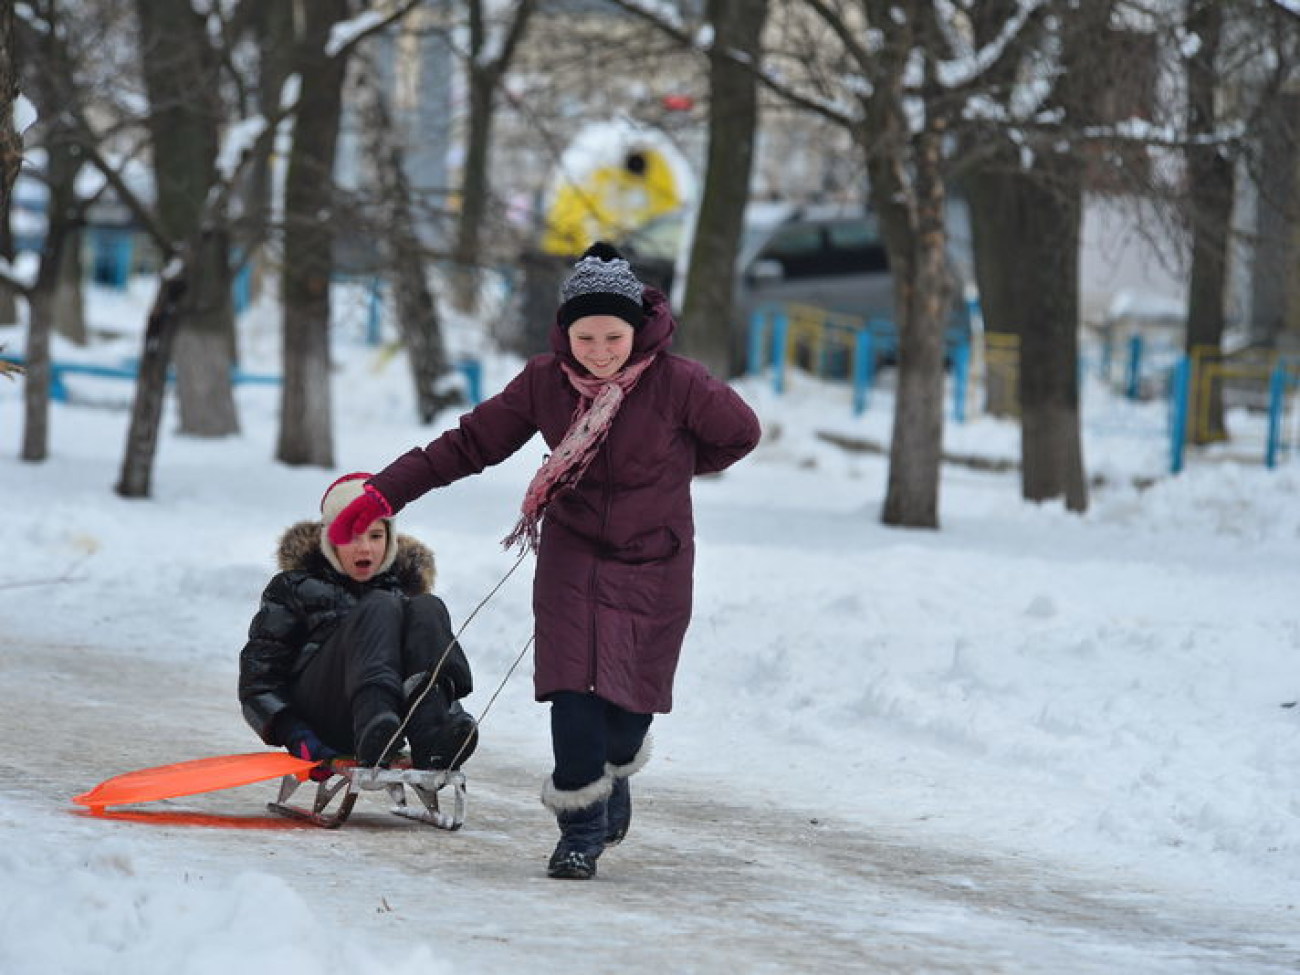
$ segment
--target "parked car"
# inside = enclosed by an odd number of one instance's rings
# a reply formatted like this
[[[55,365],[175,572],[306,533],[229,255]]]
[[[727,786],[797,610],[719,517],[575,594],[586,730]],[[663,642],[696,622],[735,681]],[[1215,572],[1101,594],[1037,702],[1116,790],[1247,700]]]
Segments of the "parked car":
[[[740,350],[744,348],[744,338],[755,311],[767,304],[801,304],[849,314],[874,322],[881,360],[890,361],[896,349],[892,276],[876,216],[860,208],[758,203],[747,209],[735,276],[735,325]],[[690,215],[682,210],[653,219],[617,243],[641,278],[672,295],[675,277],[684,257]],[[970,336],[970,317],[957,264],[953,260],[954,294],[949,327],[949,347]]]

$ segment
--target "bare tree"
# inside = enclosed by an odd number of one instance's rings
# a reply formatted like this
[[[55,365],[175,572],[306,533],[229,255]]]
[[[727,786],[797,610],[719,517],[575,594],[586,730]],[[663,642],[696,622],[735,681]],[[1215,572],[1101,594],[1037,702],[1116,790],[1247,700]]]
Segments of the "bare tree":
[[[1189,441],[1200,444],[1229,439],[1224,413],[1223,346],[1227,327],[1232,249],[1240,241],[1234,223],[1238,170],[1252,178],[1258,203],[1253,238],[1254,260],[1260,271],[1272,270],[1274,275],[1288,263],[1284,255],[1279,261],[1268,252],[1294,255],[1294,245],[1285,243],[1297,224],[1294,159],[1297,76],[1294,68],[1300,37],[1300,13],[1276,4],[1234,0],[1217,3],[1189,0],[1180,31],[1188,40],[1180,46],[1186,93],[1185,145],[1186,175],[1182,211],[1192,246],[1185,348],[1198,371],[1191,389]],[[1270,145],[1283,151],[1266,162],[1260,156]],[[1252,309],[1258,320],[1268,317],[1269,308]],[[1282,270],[1282,277],[1294,286],[1293,276]]]
[[[1187,132],[1190,143],[1187,152],[1189,192],[1195,203],[1191,216],[1192,258],[1185,343],[1188,353],[1199,359],[1201,351],[1214,350],[1208,361],[1217,361],[1224,331],[1228,257],[1234,193],[1234,161],[1217,143],[1218,114],[1215,101],[1221,83],[1216,63],[1223,39],[1225,3],[1208,0],[1192,0],[1187,18],[1186,29],[1199,40],[1185,55],[1187,94]],[[1193,389],[1194,405],[1204,396],[1209,397],[1203,408],[1193,405],[1193,415],[1204,417],[1206,422],[1191,424],[1191,437],[1199,443],[1226,439],[1221,386],[1217,381],[1210,386],[1198,382]]]
[[[334,194],[333,170],[340,122],[346,59],[327,51],[332,29],[348,17],[347,0],[317,0],[304,6],[301,33],[294,64],[301,91],[286,179],[284,224],[283,329],[284,354],[280,433],[275,457],[286,464],[333,466],[329,331],[331,312],[330,283],[333,267],[334,226],[330,218]]]
[[[452,254],[454,267],[452,301],[459,310],[471,312],[475,309],[478,295],[479,267],[483,260],[482,231],[489,205],[491,144],[497,94],[537,5],[537,0],[515,0],[511,7],[501,8],[506,21],[494,29],[485,0],[466,0],[468,48],[465,59],[468,106],[467,130],[460,188],[460,208]]]
[[[943,62],[952,53],[954,37],[928,0],[860,0],[844,4],[823,0],[803,0],[783,7],[773,33],[787,39],[781,48],[769,51],[759,77],[763,85],[789,104],[817,114],[850,133],[866,164],[871,204],[880,222],[894,282],[894,306],[899,338],[898,387],[890,451],[889,482],[881,519],[888,525],[936,528],[943,417],[944,335],[950,307],[956,298],[947,249],[946,207],[948,171],[945,149],[969,97],[982,92],[981,81],[1006,57],[1002,42],[966,60],[976,67],[968,78],[953,81]],[[1041,0],[1021,5],[1005,29],[1008,37],[1021,29]],[[679,28],[634,0],[621,0],[671,33]]]
[[[956,299],[947,250],[946,206],[948,193],[945,150],[970,91],[1001,61],[1000,47],[968,60],[980,72],[955,83],[943,63],[952,52],[953,36],[927,0],[864,0],[846,5],[823,0],[803,0],[791,8],[792,25],[805,44],[785,49],[763,74],[764,83],[788,100],[845,127],[862,153],[869,179],[868,197],[880,223],[893,277],[895,318],[899,338],[897,392],[891,439],[888,484],[881,519],[887,525],[938,528],[938,497],[943,417],[944,333],[951,304]],[[1009,34],[1019,29],[1033,4],[1024,5],[1008,26]]]
[[[0,213],[7,225],[10,208],[10,196],[21,165],[23,151],[22,140],[15,126],[14,107],[19,95],[19,74],[13,2],[0,4]]]
[[[186,241],[194,273],[184,295],[175,350],[181,432],[193,435],[219,438],[239,431],[231,378],[234,344],[234,319],[231,291],[230,242],[228,228],[222,223],[203,223],[207,197],[217,181],[217,159],[226,112],[221,95],[218,53],[209,40],[207,19],[191,5],[164,0],[136,0],[141,30],[141,61],[151,108],[146,122],[151,136],[159,222],[172,242]]]
[[[415,391],[417,414],[422,423],[430,423],[441,410],[463,400],[459,390],[449,381],[451,370],[444,342],[437,304],[427,281],[427,254],[416,228],[416,202],[408,179],[405,153],[395,130],[386,92],[379,83],[369,85],[366,121],[371,140],[370,154],[380,194],[384,228],[380,238],[396,300],[397,320],[408,359]]]
[[[247,18],[239,20],[231,28],[237,32],[246,31],[256,45],[258,66],[254,98],[257,112],[268,119],[281,115],[281,100],[285,85],[292,72],[295,46],[294,10],[295,0],[245,0],[241,8]],[[250,260],[252,251],[265,242],[270,231],[273,181],[270,154],[261,154],[251,161],[247,180],[240,198],[242,215],[235,228],[236,240],[244,258]]]
[[[733,322],[733,283],[749,191],[758,118],[758,86],[755,68],[761,63],[761,37],[767,16],[768,0],[710,0],[707,14],[714,38],[709,51],[709,140],[704,182],[687,273],[682,314],[684,351],[705,363],[716,375],[735,375],[742,358],[735,344]]]
[[[22,138],[16,127],[14,111],[19,94],[19,59],[13,3],[0,4],[0,259],[11,262],[15,255],[10,225],[12,191],[20,169],[23,151]],[[14,290],[0,281],[0,322],[16,321],[17,315]]]
[[[16,33],[24,64],[25,86],[41,120],[33,128],[33,142],[44,150],[44,165],[31,176],[43,180],[47,189],[46,226],[35,280],[27,283],[6,275],[6,284],[26,299],[29,313],[26,355],[30,380],[24,390],[24,430],[20,457],[29,462],[41,462],[48,457],[49,391],[51,364],[51,336],[71,310],[80,311],[80,281],[68,275],[79,271],[80,262],[69,258],[80,242],[79,234],[90,199],[78,198],[75,182],[84,162],[75,126],[71,124],[67,106],[80,103],[80,91],[74,76],[74,44],[68,24],[62,21],[51,2],[30,13]]]
[[[168,365],[175,334],[194,284],[193,276],[203,270],[195,257],[204,251],[204,234],[214,230],[224,235],[229,224],[230,201],[249,166],[269,153],[279,125],[309,101],[305,85],[301,97],[281,104],[273,115],[261,120],[250,146],[228,148],[221,154],[228,162],[206,195],[197,238],[174,243],[147,206],[132,191],[97,149],[98,142],[85,119],[80,120],[87,139],[84,149],[156,243],[164,259],[165,267],[146,332],[136,396],[117,492],[126,497],[146,497],[149,493]],[[309,4],[317,55],[343,62],[358,44],[408,13],[420,0],[406,0],[388,5],[379,17],[366,17],[343,36],[330,39],[330,27],[320,23],[323,5]],[[286,355],[283,394],[293,409],[282,411],[281,423],[299,424],[294,431],[302,430],[302,395],[306,372],[294,364],[295,346]],[[310,125],[295,128],[304,138],[303,155],[310,161],[319,135]],[[301,216],[304,197],[286,192],[286,212]],[[328,257],[323,274],[317,264],[315,282],[328,285]],[[299,165],[299,178],[320,170],[307,163]],[[321,374],[328,384],[328,352]],[[326,396],[324,422],[328,431],[328,400]],[[328,303],[325,314],[321,328],[328,328]],[[330,18],[329,25],[342,23]]]
[[[1020,32],[999,80],[1008,104],[1023,103],[1022,128],[1001,123],[968,136],[978,161],[967,179],[976,249],[976,265],[986,328],[1018,338],[1017,399],[1021,422],[1022,496],[1035,501],[1063,498],[1069,511],[1087,510],[1087,487],[1080,432],[1078,335],[1080,316],[1079,260],[1085,154],[1063,133],[1081,133],[1097,123],[1094,94],[1107,88],[1106,61],[1095,53],[1105,49],[1113,3],[1099,2],[1076,11],[1043,9],[1034,29]],[[981,7],[974,20],[975,36],[987,44],[996,37],[1010,12],[994,4]],[[1035,119],[1046,117],[1065,120],[1052,139],[1034,140]],[[1033,78],[1039,94],[1031,98],[1022,86],[1026,78]]]

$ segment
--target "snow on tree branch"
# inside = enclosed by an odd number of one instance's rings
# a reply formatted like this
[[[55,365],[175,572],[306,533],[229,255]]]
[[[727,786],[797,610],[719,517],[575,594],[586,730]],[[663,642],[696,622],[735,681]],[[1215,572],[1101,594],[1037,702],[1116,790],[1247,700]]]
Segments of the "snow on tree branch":
[[[329,39],[325,47],[325,53],[331,58],[340,56],[369,36],[381,31],[391,24],[400,19],[417,6],[422,0],[404,0],[400,2],[380,0],[374,7],[350,19],[334,25]]]

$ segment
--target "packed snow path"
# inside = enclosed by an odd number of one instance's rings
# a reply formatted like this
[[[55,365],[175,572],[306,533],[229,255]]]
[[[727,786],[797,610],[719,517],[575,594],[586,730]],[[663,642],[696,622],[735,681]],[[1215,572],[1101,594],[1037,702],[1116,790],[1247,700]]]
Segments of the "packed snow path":
[[[627,842],[601,859],[599,878],[589,883],[549,881],[542,869],[556,832],[535,794],[542,770],[515,762],[490,736],[469,766],[470,808],[465,829],[453,834],[390,817],[378,795],[363,796],[350,823],[334,832],[267,817],[262,810],[276,787],[271,783],[140,807],[118,818],[96,819],[77,812],[67,799],[112,774],[154,764],[257,748],[236,720],[229,676],[108,654],[91,646],[20,646],[0,638],[0,694],[6,757],[0,761],[0,792],[32,816],[54,851],[64,838],[84,844],[87,832],[131,845],[134,872],[199,885],[250,872],[276,874],[296,890],[325,928],[377,946],[429,944],[431,955],[456,972],[818,972],[1198,973],[1293,972],[1300,968],[1300,921],[1284,913],[1263,917],[1226,904],[1196,902],[1116,878],[1087,877],[1033,859],[982,854],[977,836],[963,850],[927,845],[924,833],[893,835],[784,810],[779,782],[766,806],[732,804],[652,770],[638,778],[633,829]],[[68,924],[67,938],[94,937],[82,925]]]

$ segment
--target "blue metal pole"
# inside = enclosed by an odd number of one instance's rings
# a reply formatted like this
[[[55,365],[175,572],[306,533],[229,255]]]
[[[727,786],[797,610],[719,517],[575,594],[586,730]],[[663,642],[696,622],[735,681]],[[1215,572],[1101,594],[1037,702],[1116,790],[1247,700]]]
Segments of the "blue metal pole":
[[[1129,356],[1126,394],[1129,399],[1136,400],[1140,397],[1141,373],[1141,362],[1143,350],[1143,341],[1141,335],[1134,334],[1130,337],[1129,346]]]
[[[478,406],[482,401],[482,363],[476,359],[466,359],[457,363],[457,367],[466,381],[467,393],[471,406]]]
[[[372,278],[370,289],[366,341],[369,346],[378,346],[381,341],[381,329],[380,325],[383,300],[382,295],[382,279],[377,275]]]
[[[788,315],[783,307],[775,311],[773,315],[774,322],[772,346],[773,388],[778,395],[784,393],[786,358],[786,349],[789,326]]]
[[[1179,360],[1175,368],[1171,385],[1172,404],[1171,441],[1171,458],[1170,467],[1171,473],[1176,474],[1183,471],[1189,402],[1191,363],[1186,356]]]
[[[1267,467],[1272,470],[1276,466],[1282,427],[1282,418],[1286,386],[1286,368],[1280,360],[1272,372],[1270,384],[1270,399],[1268,425],[1268,434],[1265,461]]]
[[[962,341],[955,348],[953,354],[954,387],[953,398],[953,419],[959,424],[963,424],[966,417],[965,407],[966,403],[970,353],[970,345],[968,341]]]
[[[867,329],[861,329],[855,333],[853,361],[853,415],[858,416],[866,411],[872,378],[873,345],[871,332]]]
[[[232,298],[233,310],[236,315],[241,315],[246,311],[251,303],[251,288],[252,266],[251,261],[245,261],[241,252],[237,250],[231,255],[232,263],[238,267],[232,283]]]
[[[748,330],[747,365],[747,375],[756,376],[760,374],[762,370],[764,345],[767,329],[768,310],[765,305],[755,309],[750,318]]]
[[[63,380],[63,368],[51,362],[50,369],[50,380],[49,391],[50,399],[55,402],[65,403],[69,401],[69,392]]]

